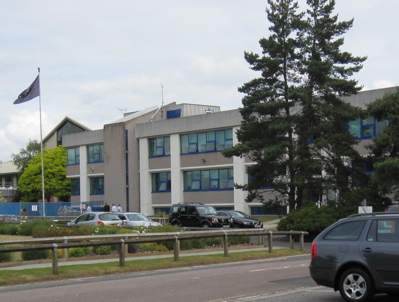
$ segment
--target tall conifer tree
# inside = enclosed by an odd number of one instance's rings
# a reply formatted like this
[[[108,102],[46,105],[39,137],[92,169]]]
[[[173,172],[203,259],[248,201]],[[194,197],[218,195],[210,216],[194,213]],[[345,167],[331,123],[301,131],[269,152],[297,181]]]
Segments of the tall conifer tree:
[[[346,129],[347,122],[356,119],[359,111],[342,101],[341,97],[353,94],[360,90],[356,81],[348,79],[353,73],[359,71],[365,58],[361,57],[354,57],[349,53],[339,50],[343,43],[342,35],[352,26],[353,20],[346,22],[337,22],[337,16],[331,16],[336,2],[332,0],[307,0],[308,9],[305,13],[298,12],[299,8],[298,3],[292,0],[268,0],[267,15],[270,22],[270,37],[259,40],[263,55],[245,52],[245,58],[253,70],[261,72],[261,77],[254,79],[240,87],[239,91],[245,94],[242,101],[243,106],[240,110],[243,119],[241,127],[237,133],[239,143],[229,150],[225,151],[226,156],[248,156],[255,164],[248,167],[249,182],[239,187],[249,192],[247,201],[263,198],[258,189],[269,185],[287,201],[291,208],[300,207],[304,200],[316,201],[326,188],[345,190],[349,185],[349,170],[344,160],[358,155],[352,147],[355,142],[354,137]],[[321,170],[328,171],[328,177],[323,177]]]

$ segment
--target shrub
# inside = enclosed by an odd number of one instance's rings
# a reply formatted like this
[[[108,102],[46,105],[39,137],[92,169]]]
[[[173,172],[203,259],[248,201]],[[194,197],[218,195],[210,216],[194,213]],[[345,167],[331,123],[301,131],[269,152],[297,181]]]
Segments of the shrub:
[[[144,243],[140,244],[134,244],[133,251],[134,252],[161,252],[168,251],[167,246],[166,248],[163,244],[153,243]]]
[[[50,251],[48,250],[25,250],[27,251],[23,251],[21,255],[23,260],[26,261],[33,260],[48,259],[50,254]]]
[[[78,248],[73,248],[69,249],[68,254],[69,257],[83,257],[87,255],[91,252],[92,249],[89,247],[76,247]]]
[[[19,225],[15,224],[4,223],[0,223],[0,234],[13,235],[18,235],[19,231]]]
[[[231,245],[248,244],[250,243],[250,236],[230,236],[232,237],[228,237],[228,243]]]
[[[316,206],[311,206],[309,207],[304,207],[298,210],[293,211],[281,219],[277,227],[278,231],[307,231],[312,235],[317,234],[333,223],[337,220],[334,210],[326,206],[323,206],[319,208]]]
[[[106,255],[111,254],[112,249],[111,246],[97,246],[93,247],[93,253],[97,255]]]
[[[13,261],[13,254],[10,252],[0,252],[0,262],[9,262]]]
[[[50,221],[36,219],[34,220],[24,222],[19,225],[19,234],[21,235],[28,236],[32,236],[33,229],[36,227],[40,226],[44,227],[48,227],[52,225],[52,222]]]

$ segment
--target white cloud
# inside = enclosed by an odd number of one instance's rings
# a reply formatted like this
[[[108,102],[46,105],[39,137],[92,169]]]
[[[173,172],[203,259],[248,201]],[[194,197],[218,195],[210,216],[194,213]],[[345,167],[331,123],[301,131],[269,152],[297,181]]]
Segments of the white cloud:
[[[0,123],[0,160],[7,161],[11,154],[26,146],[28,139],[39,139],[38,100],[18,105],[12,105],[18,94],[30,84],[36,76],[37,67],[41,67],[41,83],[43,123],[43,136],[53,129],[66,115],[95,130],[121,117],[121,108],[133,111],[161,104],[161,84],[164,84],[164,102],[187,102],[219,105],[224,110],[240,107],[242,95],[236,89],[259,74],[250,70],[244,59],[244,50],[260,53],[258,40],[268,35],[268,22],[265,10],[267,2],[256,0],[165,0],[138,1],[124,0],[105,1],[99,0],[66,0],[6,1],[0,12],[1,65],[0,84],[0,100],[2,116]],[[399,40],[395,39],[396,27],[392,25],[392,20],[396,20],[399,2],[390,0],[369,1],[355,0],[346,1],[338,0],[335,7],[341,21],[356,18],[353,27],[345,36],[345,49],[356,56],[369,56],[362,71],[355,75],[361,85],[372,88],[380,88],[396,81],[399,62],[396,58],[399,48]]]

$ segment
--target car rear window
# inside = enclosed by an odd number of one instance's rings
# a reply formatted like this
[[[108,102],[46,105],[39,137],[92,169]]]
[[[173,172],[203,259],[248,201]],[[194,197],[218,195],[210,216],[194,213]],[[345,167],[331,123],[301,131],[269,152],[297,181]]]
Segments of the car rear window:
[[[378,220],[373,220],[367,236],[367,241],[388,242],[399,242],[399,219],[380,219]]]
[[[342,223],[336,226],[329,231],[324,235],[323,239],[328,240],[335,240],[354,241],[358,240],[366,222],[366,220],[357,220],[355,221],[350,221]]]

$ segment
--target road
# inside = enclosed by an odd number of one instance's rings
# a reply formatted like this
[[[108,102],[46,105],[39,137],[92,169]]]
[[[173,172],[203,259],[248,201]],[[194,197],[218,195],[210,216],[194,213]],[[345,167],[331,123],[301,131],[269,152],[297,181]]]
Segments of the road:
[[[174,269],[86,278],[4,287],[0,287],[0,301],[27,302],[58,302],[83,301],[110,302],[126,301],[145,302],[151,301],[196,302],[262,302],[266,301],[281,302],[285,301],[294,302],[316,301],[331,302],[342,302],[339,293],[335,293],[330,289],[318,286],[310,279],[308,270],[309,260],[309,255],[303,255],[276,259],[249,261],[245,262]],[[377,296],[375,301],[379,302],[394,301],[385,295]]]

